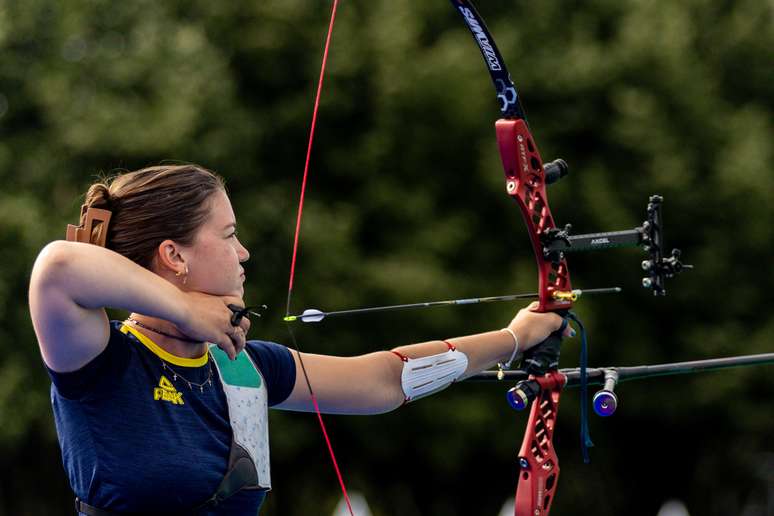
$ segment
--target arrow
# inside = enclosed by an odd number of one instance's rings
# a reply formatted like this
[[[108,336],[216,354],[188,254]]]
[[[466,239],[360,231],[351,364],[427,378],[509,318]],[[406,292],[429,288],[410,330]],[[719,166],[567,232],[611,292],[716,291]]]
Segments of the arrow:
[[[538,293],[523,293],[509,295],[474,298],[469,298],[415,303],[372,307],[334,311],[327,312],[312,308],[304,310],[301,315],[288,315],[282,319],[286,322],[297,322],[314,323],[319,322],[328,317],[348,315],[357,315],[369,313],[429,308],[442,306],[463,305],[510,301],[520,299],[539,298]],[[557,300],[576,300],[584,294],[606,294],[623,292],[620,287],[585,289],[576,289],[565,292],[555,291],[552,296]]]

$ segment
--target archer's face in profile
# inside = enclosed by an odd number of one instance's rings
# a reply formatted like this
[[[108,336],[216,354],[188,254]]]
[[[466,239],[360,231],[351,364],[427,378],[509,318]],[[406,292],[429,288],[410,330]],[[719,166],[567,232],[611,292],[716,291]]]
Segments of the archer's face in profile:
[[[243,284],[246,278],[241,264],[247,261],[250,255],[248,251],[238,240],[236,232],[236,219],[229,199],[225,191],[219,190],[212,195],[210,202],[210,211],[207,220],[198,231],[193,246],[188,249],[190,258],[189,275],[187,288],[214,295],[226,295],[242,297],[244,292]]]

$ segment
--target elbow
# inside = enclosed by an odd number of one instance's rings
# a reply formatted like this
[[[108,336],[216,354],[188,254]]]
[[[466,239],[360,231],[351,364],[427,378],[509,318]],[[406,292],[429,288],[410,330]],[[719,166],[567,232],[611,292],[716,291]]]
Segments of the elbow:
[[[57,240],[46,245],[38,255],[32,268],[30,288],[43,284],[50,284],[66,276],[69,265],[73,262],[73,254],[72,244],[65,241]]]
[[[62,287],[71,282],[75,271],[74,266],[80,259],[78,255],[79,247],[83,245],[61,240],[55,240],[44,247],[40,252],[35,260],[30,277],[29,293],[31,297],[35,292],[41,292],[48,289]]]
[[[397,390],[400,391],[399,395],[391,396],[390,395],[389,399],[384,400],[380,406],[372,408],[368,413],[370,415],[374,415],[385,414],[393,411],[401,407],[406,404],[406,400],[401,390],[399,389]]]
[[[403,390],[402,381],[402,374],[404,363],[396,358],[394,354],[390,352],[382,352],[380,357],[384,362],[384,375],[382,379],[383,391],[383,398],[381,406],[379,410],[374,412],[376,414],[381,414],[390,412],[402,406],[406,403],[406,397]]]
[[[366,372],[367,376],[352,384],[361,386],[351,390],[354,394],[353,403],[349,408],[349,414],[376,415],[389,413],[405,404],[405,397],[401,383],[401,377],[403,362],[399,360],[390,352],[382,351],[359,357],[365,363],[361,370]]]
[[[71,258],[72,254],[73,243],[62,240],[56,240],[49,243],[42,249],[38,255],[36,262],[47,263],[63,263],[67,261]]]

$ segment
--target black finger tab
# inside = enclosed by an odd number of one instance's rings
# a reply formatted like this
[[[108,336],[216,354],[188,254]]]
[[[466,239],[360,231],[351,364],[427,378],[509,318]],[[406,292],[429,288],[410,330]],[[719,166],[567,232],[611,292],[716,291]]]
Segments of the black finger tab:
[[[232,326],[238,326],[240,323],[242,318],[248,313],[248,309],[231,303],[228,307],[233,313],[230,321]]]
[[[262,305],[242,307],[234,304],[231,304],[226,306],[234,313],[230,321],[233,326],[238,326],[240,323],[242,318],[249,314],[260,318],[263,315],[259,312],[263,312],[268,308],[266,304]]]

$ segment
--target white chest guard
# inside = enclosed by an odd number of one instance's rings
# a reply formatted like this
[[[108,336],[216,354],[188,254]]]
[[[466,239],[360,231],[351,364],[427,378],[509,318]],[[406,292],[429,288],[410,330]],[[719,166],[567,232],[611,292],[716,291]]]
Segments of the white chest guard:
[[[245,475],[251,479],[241,488],[271,490],[269,455],[267,390],[264,379],[247,352],[241,352],[233,362],[226,353],[214,345],[210,345],[209,352],[218,370],[220,379],[227,399],[229,417],[233,435],[227,478],[233,470],[240,470],[240,475]]]

